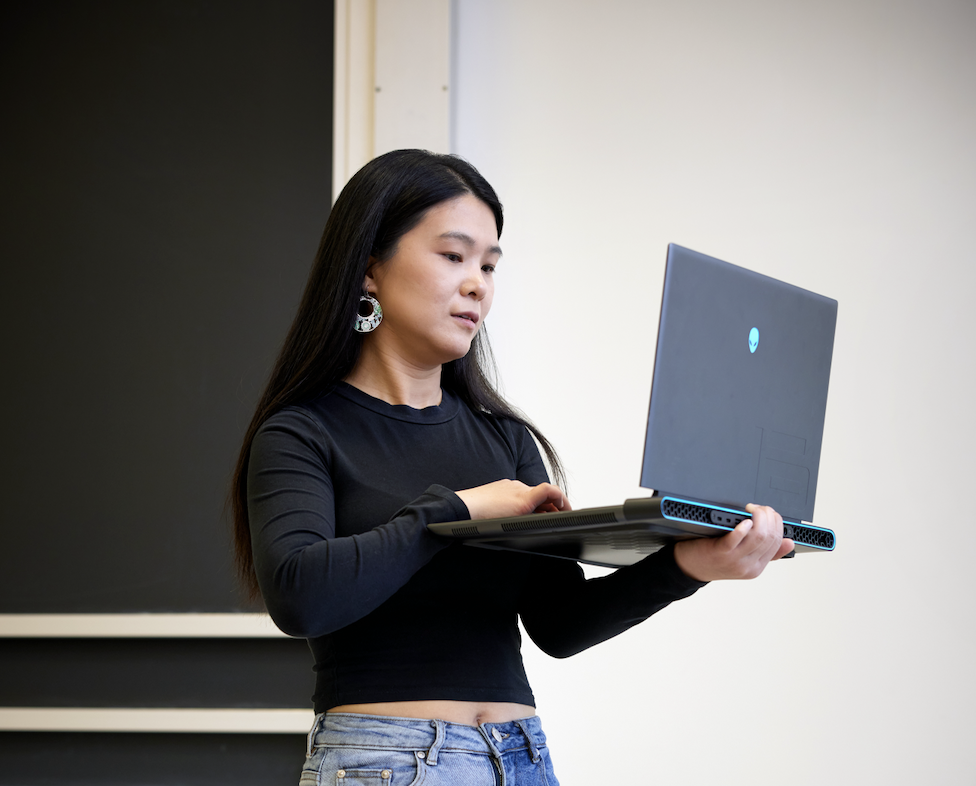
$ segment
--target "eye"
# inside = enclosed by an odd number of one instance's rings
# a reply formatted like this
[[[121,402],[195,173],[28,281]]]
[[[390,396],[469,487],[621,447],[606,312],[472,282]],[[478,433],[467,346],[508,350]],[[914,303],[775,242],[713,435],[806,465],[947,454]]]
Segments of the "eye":
[[[461,254],[451,253],[450,252],[443,255],[451,262],[462,262],[463,260]]]
[[[493,274],[496,269],[495,265],[491,264],[482,265],[482,271],[487,274]]]

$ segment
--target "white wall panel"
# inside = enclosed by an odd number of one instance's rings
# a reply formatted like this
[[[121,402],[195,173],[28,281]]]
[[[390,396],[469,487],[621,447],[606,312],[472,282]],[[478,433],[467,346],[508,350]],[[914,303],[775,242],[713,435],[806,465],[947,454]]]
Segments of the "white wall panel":
[[[976,694],[975,582],[968,545],[976,519],[973,506],[976,358],[974,217],[976,202],[976,5],[949,1],[779,3],[512,0],[457,0],[455,149],[478,166],[498,190],[507,210],[494,311],[487,321],[508,393],[551,437],[568,465],[574,505],[608,504],[642,493],[638,480],[665,249],[673,241],[838,299],[840,309],[815,520],[838,532],[838,551],[773,565],[758,582],[712,586],[623,637],[567,661],[555,662],[528,646],[526,658],[563,785],[636,782],[680,784],[967,783],[976,769],[976,754],[968,743]]]
[[[333,191],[335,197],[353,174],[371,159],[383,153],[402,148],[419,148],[448,153],[450,146],[451,5],[449,0],[335,0],[336,37],[334,110]]]

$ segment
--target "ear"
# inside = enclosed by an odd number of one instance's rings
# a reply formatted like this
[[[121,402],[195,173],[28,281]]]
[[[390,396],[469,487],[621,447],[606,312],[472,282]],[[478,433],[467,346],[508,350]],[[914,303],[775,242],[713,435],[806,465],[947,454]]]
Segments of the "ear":
[[[374,277],[374,273],[378,263],[376,259],[371,255],[364,279],[363,286],[363,290],[366,292],[375,292],[377,283]]]

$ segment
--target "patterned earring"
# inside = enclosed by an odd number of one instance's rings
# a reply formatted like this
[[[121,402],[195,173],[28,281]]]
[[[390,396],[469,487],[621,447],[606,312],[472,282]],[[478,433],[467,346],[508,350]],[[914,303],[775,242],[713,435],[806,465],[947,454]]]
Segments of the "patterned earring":
[[[378,301],[367,292],[360,297],[359,310],[354,325],[354,330],[360,333],[369,333],[376,329],[382,321],[383,315],[382,309]],[[364,309],[368,312],[363,314]]]

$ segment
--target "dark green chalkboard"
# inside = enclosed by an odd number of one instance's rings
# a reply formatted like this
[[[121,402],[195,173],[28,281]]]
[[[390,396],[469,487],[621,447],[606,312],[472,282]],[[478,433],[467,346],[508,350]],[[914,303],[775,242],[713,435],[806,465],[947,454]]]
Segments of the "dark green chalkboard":
[[[331,200],[333,9],[332,2],[227,0],[141,0],[103,2],[30,2],[3,11],[0,53],[0,261],[0,379],[0,613],[171,611],[233,611],[243,607],[233,582],[224,502],[228,479],[254,402],[296,306]]]

